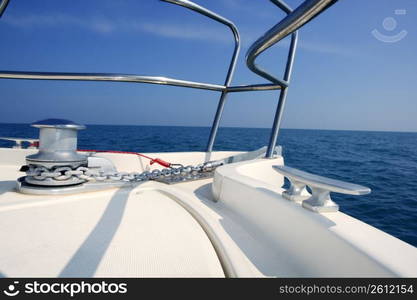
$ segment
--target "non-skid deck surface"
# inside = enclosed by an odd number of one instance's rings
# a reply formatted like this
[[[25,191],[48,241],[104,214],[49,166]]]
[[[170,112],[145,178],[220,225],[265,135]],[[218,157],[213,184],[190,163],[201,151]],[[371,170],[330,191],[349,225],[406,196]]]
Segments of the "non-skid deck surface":
[[[187,277],[223,277],[224,273],[211,243],[204,231],[191,215],[171,198],[151,188],[136,190],[124,189],[65,196],[32,196],[17,194],[5,186],[1,188],[0,201],[0,275],[7,277],[54,277],[58,276],[71,277]],[[2,166],[1,174],[6,174],[5,170]]]

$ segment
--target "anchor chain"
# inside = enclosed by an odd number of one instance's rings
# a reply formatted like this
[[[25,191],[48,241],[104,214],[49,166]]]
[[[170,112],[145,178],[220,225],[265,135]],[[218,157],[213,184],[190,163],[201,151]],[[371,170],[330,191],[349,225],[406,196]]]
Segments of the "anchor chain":
[[[82,180],[93,181],[115,181],[136,182],[140,182],[165,178],[174,177],[178,178],[179,180],[186,179],[198,178],[201,173],[208,173],[214,171],[214,169],[224,164],[224,161],[211,161],[192,166],[193,165],[186,166],[166,168],[159,170],[158,168],[151,171],[145,171],[141,173],[137,172],[128,173],[128,172],[106,172],[99,171],[82,166],[75,169],[68,167],[59,167],[48,169],[46,167],[29,165],[29,169],[26,171],[26,175],[32,177],[37,180],[42,181],[50,178],[59,181],[69,180],[72,176]]]

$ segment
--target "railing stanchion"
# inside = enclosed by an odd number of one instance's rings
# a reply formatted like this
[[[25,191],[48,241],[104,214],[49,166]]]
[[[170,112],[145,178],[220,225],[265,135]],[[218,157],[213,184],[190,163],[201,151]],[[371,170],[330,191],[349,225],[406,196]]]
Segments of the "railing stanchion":
[[[212,152],[217,134],[222,114],[223,114],[225,103],[227,96],[228,93],[225,91],[223,91],[220,97],[215,116],[211,129],[209,139],[206,150],[206,152]]]
[[[267,151],[265,157],[268,158],[272,158],[276,143],[277,143],[278,136],[282,119],[283,112],[285,107],[286,100],[288,92],[288,87],[283,87],[281,90],[272,128],[269,142]],[[297,46],[298,38],[298,33],[297,31],[292,34],[291,38],[291,42],[286,67],[284,75],[284,80],[289,82],[291,78],[294,61]]]

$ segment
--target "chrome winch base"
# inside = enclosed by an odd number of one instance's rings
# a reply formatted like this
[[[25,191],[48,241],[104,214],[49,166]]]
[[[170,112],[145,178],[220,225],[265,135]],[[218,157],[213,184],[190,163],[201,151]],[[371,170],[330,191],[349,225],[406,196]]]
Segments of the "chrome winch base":
[[[115,188],[132,187],[134,183],[122,181],[91,182],[87,182],[79,184],[74,185],[62,186],[48,186],[34,185],[27,183],[25,177],[20,177],[17,181],[16,187],[17,191],[24,194],[39,195],[57,195],[74,194],[88,192],[101,191],[107,189]]]
[[[46,167],[33,165],[29,165],[26,172],[25,181],[30,184],[44,186],[48,187],[53,186],[62,186],[75,185],[80,184],[86,182],[86,180],[77,176],[73,176],[73,172],[77,172],[77,169],[73,169],[69,166],[65,166],[61,167],[59,166],[48,169]]]
[[[55,166],[51,168],[47,168],[42,165],[38,166],[34,165],[25,166],[26,176],[22,177],[17,180],[17,190],[22,193],[28,194],[45,195],[68,194],[96,191],[112,188],[129,187],[151,180],[158,181],[167,184],[173,184],[197,180],[205,179],[213,177],[215,169],[225,164],[233,163],[263,157],[266,150],[266,146],[257,150],[244,153],[228,157],[220,160],[204,162],[194,166],[185,166],[156,169],[150,171],[126,173],[127,172],[118,172],[116,168],[112,162],[106,158],[95,156],[95,153],[91,153],[86,157],[87,165],[81,165],[75,168],[68,166]],[[281,154],[281,147],[276,147],[274,154]]]
[[[80,184],[86,181],[83,179],[67,175],[68,172],[82,166],[87,166],[88,162],[88,156],[77,153],[77,130],[86,129],[84,125],[77,124],[71,121],[62,119],[48,119],[36,122],[30,125],[40,129],[39,138],[39,149],[38,153],[26,157],[28,176],[24,177],[26,182],[33,185],[48,186],[63,186]],[[49,176],[44,179],[45,173]],[[40,176],[42,172],[44,176]]]
[[[226,163],[222,160],[216,161],[211,161],[194,166],[186,166],[167,168],[161,170],[157,169],[150,171],[126,173],[127,172],[117,172],[111,161],[101,157],[92,156],[88,158],[88,163],[87,167],[79,167],[74,170],[68,167],[59,167],[55,171],[40,167],[27,170],[27,176],[19,178],[17,182],[17,190],[22,193],[29,194],[45,195],[54,194],[69,194],[95,191],[112,188],[127,187],[131,187],[137,184],[152,180],[158,181],[170,184],[209,178],[213,176],[215,168],[216,168]],[[77,182],[77,178],[83,181],[81,184],[64,185],[60,184],[59,181],[70,182]],[[26,178],[35,178],[37,182],[44,181],[51,184],[33,184]]]

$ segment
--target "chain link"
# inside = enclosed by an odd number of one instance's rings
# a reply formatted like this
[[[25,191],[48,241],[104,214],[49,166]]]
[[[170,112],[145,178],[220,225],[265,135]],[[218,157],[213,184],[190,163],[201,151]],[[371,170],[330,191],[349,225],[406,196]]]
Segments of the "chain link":
[[[217,167],[223,165],[223,161],[214,161],[210,162],[202,163],[195,166],[177,167],[165,168],[161,170],[157,169],[150,171],[145,171],[141,173],[137,172],[128,173],[126,172],[122,172],[106,173],[85,167],[82,166],[72,170],[70,167],[59,167],[48,170],[47,168],[40,166],[36,166],[30,165],[26,175],[41,181],[50,178],[59,181],[69,180],[72,176],[77,178],[89,181],[105,181],[109,180],[114,181],[139,182],[164,178],[175,177],[179,179],[184,179],[196,177],[201,173],[205,173],[213,171]]]

